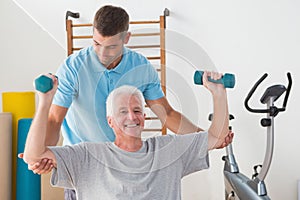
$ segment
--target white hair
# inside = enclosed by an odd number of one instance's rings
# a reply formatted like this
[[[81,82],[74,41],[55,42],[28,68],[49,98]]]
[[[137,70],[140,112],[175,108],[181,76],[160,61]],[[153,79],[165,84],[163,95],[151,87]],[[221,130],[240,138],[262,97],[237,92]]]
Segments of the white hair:
[[[142,92],[137,88],[133,86],[125,85],[123,85],[113,90],[108,96],[106,102],[106,116],[113,116],[113,111],[115,104],[115,100],[121,95],[130,95],[135,96],[140,100],[142,109],[143,109],[142,111],[144,112],[144,107],[145,101]]]

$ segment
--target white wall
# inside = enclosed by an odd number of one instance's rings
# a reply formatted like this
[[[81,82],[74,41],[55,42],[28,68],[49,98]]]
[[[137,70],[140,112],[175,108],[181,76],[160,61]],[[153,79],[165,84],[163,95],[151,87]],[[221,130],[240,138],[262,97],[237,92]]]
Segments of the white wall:
[[[276,118],[275,149],[272,165],[266,181],[269,194],[274,200],[289,199],[296,199],[297,193],[297,181],[300,177],[299,143],[300,136],[294,127],[297,123],[297,109],[296,104],[300,99],[298,79],[299,79],[300,25],[299,1],[293,0],[279,1],[264,0],[241,1],[235,0],[223,1],[215,0],[183,1],[165,0],[141,1],[135,0],[125,1],[109,1],[116,5],[120,5],[128,10],[132,19],[152,19],[161,14],[165,7],[170,8],[171,14],[167,19],[167,52],[168,71],[167,77],[168,97],[173,106],[204,128],[208,127],[207,116],[211,111],[210,96],[202,87],[193,85],[193,73],[195,69],[209,69],[234,73],[237,80],[236,87],[228,91],[230,111],[237,117],[232,123],[235,134],[234,148],[240,168],[246,175],[251,176],[252,172],[252,166],[262,162],[265,149],[265,130],[259,126],[259,121],[263,116],[256,114],[249,114],[245,109],[243,103],[247,93],[255,82],[263,73],[268,72],[269,76],[259,89],[250,105],[265,108],[258,103],[265,88],[274,83],[286,84],[286,72],[291,71],[294,83],[287,111]],[[108,1],[55,1],[18,0],[18,4],[25,10],[20,9],[12,0],[2,0],[0,8],[1,31],[0,92],[7,91],[15,91],[32,90],[32,80],[42,72],[55,71],[65,56],[65,32],[64,17],[66,10],[81,11],[81,21],[90,22],[96,9]],[[222,162],[220,157],[224,154],[224,150],[218,150],[211,153],[211,168],[184,178],[183,183],[183,199],[200,199],[219,200],[223,198]]]
[[[1,49],[0,82],[0,92],[7,91],[22,91],[33,90],[33,81],[35,77],[44,72],[55,72],[57,68],[65,57],[66,54],[64,48],[50,37],[48,33],[40,26],[12,1],[8,0],[1,1],[1,10],[0,15],[1,19],[1,35],[0,39]]]

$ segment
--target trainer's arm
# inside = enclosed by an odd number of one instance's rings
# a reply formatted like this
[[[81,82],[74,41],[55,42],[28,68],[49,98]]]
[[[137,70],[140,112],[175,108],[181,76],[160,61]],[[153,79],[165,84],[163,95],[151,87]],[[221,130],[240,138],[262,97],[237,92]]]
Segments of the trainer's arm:
[[[65,117],[68,110],[68,108],[67,108],[52,104],[49,112],[48,119],[47,123],[48,123],[47,127],[47,131],[45,139],[45,145],[50,146],[56,146],[59,140],[60,135],[60,131],[62,123]]]
[[[54,167],[56,167],[56,158],[53,152],[47,147],[45,143],[47,128],[48,118],[49,112],[53,97],[56,91],[58,82],[54,76],[51,76],[53,80],[53,89],[46,93],[37,92],[39,97],[39,101],[36,113],[31,125],[27,138],[24,153],[24,161],[30,165],[32,165],[37,162],[41,162],[42,158],[51,159]]]

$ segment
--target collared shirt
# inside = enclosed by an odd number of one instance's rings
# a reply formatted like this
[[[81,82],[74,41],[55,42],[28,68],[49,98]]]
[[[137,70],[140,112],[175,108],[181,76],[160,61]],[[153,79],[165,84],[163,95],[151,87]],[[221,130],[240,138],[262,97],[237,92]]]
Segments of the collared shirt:
[[[100,62],[92,46],[90,46],[68,57],[63,64],[58,70],[56,75],[58,76],[59,84],[58,89],[52,104],[68,108],[68,111],[62,125],[62,132],[64,139],[64,144],[75,144],[84,141],[100,142],[109,141],[114,141],[115,136],[112,130],[109,126],[106,119],[106,101],[107,97],[112,90],[123,85],[131,85],[136,87],[141,90],[146,100],[155,100],[164,96],[161,87],[159,78],[157,72],[145,57],[137,53],[126,48],[123,49],[123,53],[122,60],[114,69],[108,70]]]

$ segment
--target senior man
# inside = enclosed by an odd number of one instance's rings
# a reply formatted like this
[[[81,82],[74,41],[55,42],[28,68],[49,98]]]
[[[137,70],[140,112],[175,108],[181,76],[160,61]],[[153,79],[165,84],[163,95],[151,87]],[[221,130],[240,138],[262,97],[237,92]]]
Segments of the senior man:
[[[132,86],[122,86],[112,91],[107,98],[107,120],[109,125],[114,131],[116,138],[114,142],[103,142],[97,143],[85,142],[70,146],[56,147],[47,147],[44,143],[46,135],[48,114],[58,83],[57,79],[52,75],[54,85],[53,89],[45,94],[38,92],[39,100],[37,111],[29,131],[26,143],[24,157],[25,163],[32,164],[38,162],[42,159],[47,158],[53,161],[54,168],[52,172],[51,182],[52,186],[75,189],[77,199],[166,199],[174,200],[181,199],[181,178],[189,174],[209,167],[208,151],[216,148],[223,144],[228,134],[228,118],[227,97],[225,88],[220,84],[209,82],[206,77],[210,76],[214,79],[220,78],[221,74],[214,72],[205,72],[203,79],[204,86],[211,92],[213,98],[214,116],[212,123],[207,131],[184,135],[169,135],[150,138],[144,141],[141,138],[141,133],[144,127],[145,118],[144,109],[144,99],[142,93],[136,88]]]

